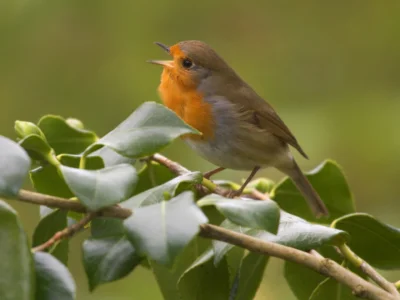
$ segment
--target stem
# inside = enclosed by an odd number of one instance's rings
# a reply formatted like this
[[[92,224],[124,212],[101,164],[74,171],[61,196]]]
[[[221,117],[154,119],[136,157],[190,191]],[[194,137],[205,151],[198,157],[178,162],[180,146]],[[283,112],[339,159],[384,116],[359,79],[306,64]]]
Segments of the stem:
[[[54,236],[44,243],[36,247],[32,248],[32,252],[43,251],[64,239],[71,237],[79,231],[84,228],[86,224],[88,224],[91,220],[97,216],[97,212],[93,212],[86,214],[80,221],[60,231],[57,232],[53,235]]]
[[[79,169],[85,169],[86,165],[86,156],[87,155],[83,154],[80,159],[79,165]]]
[[[342,254],[349,262],[355,266],[355,267],[360,268],[363,262],[363,260],[356,255],[346,244],[341,244],[343,245],[338,246],[339,249]]]

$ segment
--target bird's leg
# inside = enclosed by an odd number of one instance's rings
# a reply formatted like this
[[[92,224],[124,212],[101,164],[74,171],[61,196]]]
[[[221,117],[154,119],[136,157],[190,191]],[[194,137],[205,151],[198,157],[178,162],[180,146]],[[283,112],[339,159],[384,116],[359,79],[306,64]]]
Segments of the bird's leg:
[[[248,183],[250,182],[259,170],[260,168],[259,166],[255,166],[252,171],[248,177],[239,189],[240,190],[234,191],[230,191],[227,196],[229,198],[233,198],[237,196],[240,196],[243,192]]]
[[[210,177],[226,169],[223,167],[219,167],[215,169],[207,172],[203,174],[203,177],[207,179],[210,179]]]

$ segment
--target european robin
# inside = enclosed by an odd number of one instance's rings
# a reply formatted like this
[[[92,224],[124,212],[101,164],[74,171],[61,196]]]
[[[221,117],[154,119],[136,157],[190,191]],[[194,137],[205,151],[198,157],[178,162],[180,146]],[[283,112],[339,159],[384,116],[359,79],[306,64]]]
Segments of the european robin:
[[[188,124],[200,131],[203,135],[188,135],[183,137],[187,144],[207,160],[220,167],[204,175],[208,177],[227,168],[237,170],[252,170],[250,175],[235,195],[240,195],[244,189],[260,168],[274,167],[289,176],[306,199],[313,213],[318,216],[328,215],[328,210],[310,183],[300,170],[289,149],[289,145],[293,147],[304,157],[308,158],[300,146],[297,140],[272,107],[259,96],[210,46],[203,42],[193,40],[180,42],[170,47],[160,43],[156,43],[171,56],[173,60],[152,60],[148,62],[164,66],[158,91],[165,105],[172,110]]]

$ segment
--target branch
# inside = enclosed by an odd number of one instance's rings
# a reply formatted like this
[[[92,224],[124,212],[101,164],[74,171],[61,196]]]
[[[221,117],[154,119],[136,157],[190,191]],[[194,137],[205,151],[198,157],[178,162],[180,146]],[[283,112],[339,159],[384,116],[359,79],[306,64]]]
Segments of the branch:
[[[150,157],[151,160],[153,160],[166,167],[172,172],[177,175],[181,175],[191,172],[178,163],[171,160],[164,156],[157,153]],[[223,188],[217,185],[207,178],[203,178],[201,184],[205,187],[210,191],[214,193],[222,196],[226,196],[229,192],[229,190]],[[269,196],[266,194],[264,194],[255,189],[254,189],[248,194],[253,198],[257,200],[268,200]]]
[[[81,213],[88,213],[89,211],[80,203],[76,201],[34,192],[21,189],[17,197],[20,201],[29,203],[33,204],[42,205],[52,208],[57,208],[65,210],[69,210]],[[118,206],[113,206],[102,209],[98,214],[98,216],[110,217],[125,218],[129,217],[132,213],[131,211],[122,208]]]
[[[400,300],[399,295],[393,295],[378,287],[372,284],[331,260],[318,255],[308,253],[289,247],[262,240],[240,233],[232,231],[210,224],[203,224],[200,228],[200,236],[211,239],[218,240],[232,244],[250,251],[279,258],[296,263],[300,264],[324,275],[332,278],[352,289],[354,294],[358,297],[373,300],[379,300],[383,299],[392,300]],[[49,206],[55,208],[66,209],[78,212],[87,212],[86,208],[80,203],[66,199],[46,195],[27,191],[21,190],[18,196],[18,200],[33,204],[37,204]],[[112,206],[97,213],[101,216],[114,217],[123,219],[127,218],[132,214],[131,210],[116,206]],[[69,235],[64,234],[65,237]],[[44,244],[50,243],[49,241]]]
[[[380,300],[385,299],[389,300],[400,299],[398,296],[390,294],[383,290],[366,281],[352,272],[336,263],[336,262],[318,255],[308,253],[289,247],[255,238],[244,234],[235,232],[210,224],[203,224],[201,227],[200,236],[229,243],[246,249],[250,251],[279,258],[305,266],[325,276],[330,277],[352,289],[354,295],[361,298],[376,300]]]
[[[371,266],[365,261],[358,256],[345,244],[338,247],[342,256],[346,259],[356,267],[362,269],[360,270],[385,290],[394,295],[399,295],[396,286],[392,283],[388,281],[381,275]]]
[[[71,237],[86,226],[90,221],[98,215],[99,214],[95,212],[91,212],[87,214],[80,220],[80,221],[60,231],[57,232],[53,235],[54,236],[44,243],[32,249],[32,252],[43,251],[64,239]]]

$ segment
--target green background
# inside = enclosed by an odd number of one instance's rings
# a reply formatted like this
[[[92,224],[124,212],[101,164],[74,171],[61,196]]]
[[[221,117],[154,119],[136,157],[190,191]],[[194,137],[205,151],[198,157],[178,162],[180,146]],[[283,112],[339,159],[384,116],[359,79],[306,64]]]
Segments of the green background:
[[[294,133],[311,159],[306,161],[296,154],[300,165],[306,170],[312,169],[325,158],[333,158],[343,166],[356,200],[358,210],[367,212],[386,222],[399,227],[400,222],[398,210],[400,163],[400,1],[353,0],[349,1],[270,1],[258,0],[236,1],[173,1],[40,0],[2,0],[0,6],[0,134],[14,138],[13,123],[17,119],[37,122],[40,116],[50,113],[82,119],[86,126],[102,135],[112,129],[144,101],[159,101],[156,90],[162,69],[144,62],[149,59],[164,59],[167,55],[151,43],[159,41],[169,45],[185,39],[199,39],[211,44],[256,91],[271,103]],[[72,241],[70,266],[78,286],[78,299],[162,299],[150,272],[140,268],[123,280],[102,286],[90,295],[80,261],[82,234]],[[256,299],[294,299],[283,278],[280,261],[271,260]],[[164,152],[190,169],[205,171],[213,167],[191,152],[182,142],[178,141]],[[38,219],[38,207],[10,203],[19,210],[27,232],[31,234]],[[226,171],[219,178],[241,180],[247,173]],[[265,170],[259,174],[278,180],[283,176],[274,170]],[[394,280],[400,275],[389,276]]]

